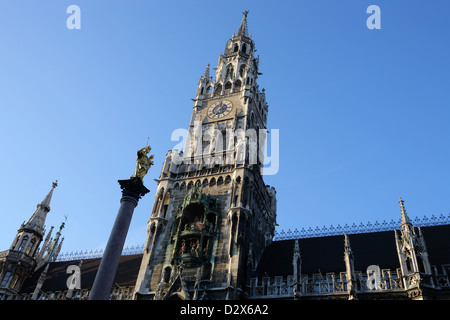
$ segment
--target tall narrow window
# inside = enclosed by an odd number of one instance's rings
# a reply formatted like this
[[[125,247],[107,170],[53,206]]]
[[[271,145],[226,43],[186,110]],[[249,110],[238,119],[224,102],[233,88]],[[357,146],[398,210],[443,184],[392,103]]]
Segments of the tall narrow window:
[[[162,217],[165,218],[167,213],[168,205],[167,204],[163,206],[163,208]]]
[[[219,84],[215,89],[215,94],[220,94],[222,90],[222,85]]]
[[[231,91],[232,85],[230,81],[228,81],[225,85],[225,93],[229,93]]]
[[[164,274],[163,279],[164,277],[164,282],[167,283],[170,281],[171,269],[170,267],[166,267],[164,270]]]
[[[240,80],[237,80],[234,85],[235,86],[235,90],[234,90],[235,92],[240,91],[240,88],[242,84]]]
[[[11,272],[9,271],[7,272],[6,272],[4,277],[2,281],[0,286],[3,287],[5,287],[8,283],[11,277]]]
[[[28,241],[28,236],[25,236],[22,241],[18,249],[19,252],[23,252],[25,249],[26,244]]]
[[[35,241],[33,238],[29,243],[25,252],[27,255],[31,255],[32,254],[32,250],[34,246],[35,242]]]
[[[245,65],[241,65],[240,70],[239,68],[239,73],[241,77],[243,77],[245,69]]]
[[[18,273],[17,275],[16,273],[13,277],[13,278],[10,283],[9,286],[10,289],[14,289],[18,281],[19,277]]]
[[[232,65],[231,64],[229,65],[228,66],[226,71],[225,80],[229,78],[233,79],[231,78],[233,78],[234,69]]]

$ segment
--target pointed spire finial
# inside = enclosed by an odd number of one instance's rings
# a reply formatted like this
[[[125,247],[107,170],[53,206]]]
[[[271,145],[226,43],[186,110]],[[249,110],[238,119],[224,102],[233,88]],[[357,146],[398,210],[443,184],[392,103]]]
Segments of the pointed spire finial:
[[[210,64],[208,63],[203,76],[204,79],[209,79],[210,75]]]
[[[400,204],[401,214],[401,224],[410,224],[410,221],[408,216],[407,215],[404,205],[404,201],[400,196],[400,200],[397,202]]]
[[[294,248],[293,253],[294,260],[298,258],[300,258],[300,251],[298,239],[296,239],[294,244]]]
[[[52,183],[52,187],[48,194],[47,195],[44,199],[40,204],[40,206],[42,206],[48,209],[49,212],[50,210],[50,202],[52,198],[53,192],[53,191],[58,185],[58,180],[56,180],[56,181]]]
[[[344,243],[345,247],[349,247],[350,245],[349,239],[348,238],[348,234],[344,234]]]
[[[247,17],[249,11],[247,10],[243,12],[243,18],[240,25],[239,29],[237,33],[238,37],[239,35],[243,35],[247,37],[248,37]]]
[[[299,252],[299,243],[297,238],[294,244],[294,252]]]
[[[52,198],[53,192],[57,185],[57,180],[52,183],[52,188],[46,196],[42,201],[42,202],[37,205],[37,209],[28,221],[23,227],[34,230],[38,231],[40,233],[44,234],[44,227],[47,214],[50,210],[50,203]]]
[[[65,224],[67,220],[68,215],[65,215],[65,219],[64,222],[61,223],[58,233],[61,233],[62,230],[65,226]]]
[[[345,254],[347,254],[352,253],[350,241],[348,235],[349,234],[344,234],[344,250]]]

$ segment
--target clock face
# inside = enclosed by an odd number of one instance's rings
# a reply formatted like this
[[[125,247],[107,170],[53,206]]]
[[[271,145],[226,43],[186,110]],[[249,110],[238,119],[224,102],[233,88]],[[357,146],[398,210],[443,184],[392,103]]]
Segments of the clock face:
[[[231,112],[232,108],[232,104],[230,101],[224,100],[215,103],[209,107],[208,112],[208,116],[211,118],[215,119],[223,117],[227,115]]]

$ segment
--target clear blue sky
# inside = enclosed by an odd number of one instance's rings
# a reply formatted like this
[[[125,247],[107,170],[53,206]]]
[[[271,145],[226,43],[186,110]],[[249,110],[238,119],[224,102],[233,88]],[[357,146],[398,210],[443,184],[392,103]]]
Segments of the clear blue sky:
[[[144,180],[151,192],[142,199],[135,211],[127,240],[127,245],[139,245],[145,242],[147,223],[153,203],[156,183],[166,152],[177,143],[170,140],[172,130],[188,127],[198,79],[209,62],[214,68],[226,42],[238,28],[244,10],[249,10],[248,25],[260,57],[260,87],[264,87],[269,105],[269,129],[280,129],[280,169],[277,175],[266,177],[266,183],[277,189],[279,230],[399,219],[398,197],[403,197],[410,217],[448,214],[450,210],[449,189],[450,53],[448,16],[450,1],[385,0],[207,1],[88,1],[72,0],[21,1],[5,0],[0,3],[0,153],[1,201],[0,250],[8,249],[20,224],[29,218],[57,178],[59,185],[54,194],[47,224],[57,228],[68,213],[63,252],[104,248],[120,204],[121,193],[117,180],[128,178],[134,171],[136,150],[144,146],[149,136],[156,163]],[[81,30],[70,30],[66,28],[67,8],[71,3],[81,7]],[[381,30],[368,30],[366,8],[373,3],[381,8]]]

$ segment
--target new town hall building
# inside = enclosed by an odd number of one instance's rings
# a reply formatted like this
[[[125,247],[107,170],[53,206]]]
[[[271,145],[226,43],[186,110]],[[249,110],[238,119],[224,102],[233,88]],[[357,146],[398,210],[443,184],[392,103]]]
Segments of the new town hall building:
[[[255,44],[249,34],[246,11],[238,30],[226,43],[225,52],[221,54],[213,78],[209,64],[199,80],[189,127],[189,138],[183,152],[169,151],[163,164],[150,217],[144,246],[135,253],[122,255],[111,293],[111,299],[130,300],[180,299],[185,300],[268,299],[450,299],[450,218],[444,217],[410,220],[403,202],[400,198],[399,222],[360,226],[348,226],[319,230],[307,230],[285,233],[276,232],[277,203],[275,188],[265,184],[262,173],[264,160],[258,152],[264,146],[268,112],[265,90],[258,87],[259,58],[255,56]],[[75,256],[60,254],[62,225],[53,240],[51,230],[45,235],[44,226],[56,182],[27,223],[21,225],[9,249],[0,252],[0,299],[78,299],[87,299],[102,256]]]

